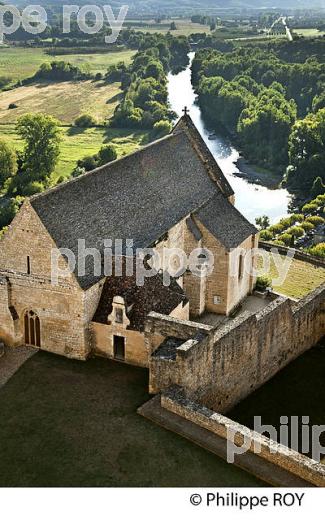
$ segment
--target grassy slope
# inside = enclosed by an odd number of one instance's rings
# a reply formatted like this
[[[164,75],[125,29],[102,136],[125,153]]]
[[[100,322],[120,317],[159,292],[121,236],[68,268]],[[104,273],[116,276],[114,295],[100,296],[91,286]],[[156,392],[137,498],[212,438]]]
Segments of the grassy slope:
[[[147,392],[148,371],[98,358],[83,363],[40,352],[28,361],[0,391],[0,414],[1,418],[0,439],[0,486],[211,486],[257,486],[261,483],[255,478],[180,437],[155,425],[136,414],[137,407],[150,398]]]
[[[118,83],[108,85],[103,82],[85,81],[79,82],[66,82],[37,84],[21,87],[5,92],[0,93],[0,123],[14,123],[22,115],[27,112],[41,112],[49,114],[55,117],[61,122],[65,124],[71,124],[81,113],[90,113],[95,117],[98,122],[102,122],[106,119],[112,116],[113,112],[119,101],[121,92]],[[15,103],[18,108],[10,110],[7,109],[10,103]]]
[[[296,298],[300,298],[304,296],[320,285],[325,282],[325,269],[311,265],[311,264],[298,260],[294,259],[291,265],[287,276],[285,280],[280,286],[273,282],[273,288],[275,291],[290,297]],[[271,267],[269,275],[274,280],[278,278],[278,271],[272,259],[271,263]]]
[[[0,76],[10,77],[15,81],[33,76],[42,63],[56,60],[69,62],[80,67],[88,70],[93,73],[100,72],[105,72],[109,65],[122,61],[129,63],[135,51],[130,50],[109,52],[105,53],[85,54],[71,54],[54,56],[46,54],[44,49],[38,48],[29,49],[25,48],[4,47],[0,49]]]
[[[142,145],[147,144],[149,136],[148,132],[142,131],[136,131],[99,128],[92,128],[79,132],[73,129],[65,127],[61,129],[62,133],[62,137],[61,152],[58,165],[56,169],[54,177],[62,175],[69,176],[77,161],[87,155],[92,155],[98,152],[101,146],[105,143],[113,143],[116,147],[119,156],[125,155],[134,151]],[[16,134],[14,125],[0,125],[0,138],[5,138],[18,150],[22,148],[23,144]]]

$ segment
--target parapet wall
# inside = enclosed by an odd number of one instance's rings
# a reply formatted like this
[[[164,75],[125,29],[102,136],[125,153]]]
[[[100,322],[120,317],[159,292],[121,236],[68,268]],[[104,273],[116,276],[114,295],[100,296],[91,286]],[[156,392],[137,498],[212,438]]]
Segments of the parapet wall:
[[[197,403],[185,398],[182,394],[181,390],[176,388],[172,388],[161,395],[161,406],[171,412],[194,423],[201,427],[206,429],[220,437],[233,442],[235,446],[242,447],[251,452],[279,467],[301,478],[307,482],[315,486],[325,486],[325,467],[324,465],[277,442],[236,422]]]
[[[271,242],[263,241],[259,240],[258,244],[260,248],[265,250],[270,251],[275,248],[277,252],[282,255],[286,255],[290,252],[294,252],[294,258],[298,260],[304,261],[316,266],[325,268],[325,259],[321,257],[318,257],[297,249],[278,245]]]
[[[176,349],[175,360],[151,357],[149,365],[150,369],[150,391],[156,394],[172,385],[178,385],[184,389],[185,395],[219,412],[227,411],[264,383],[290,362],[317,343],[325,333],[325,284],[324,284],[297,303],[281,296],[277,298],[256,315],[247,312],[214,330],[209,327],[203,331],[199,324],[195,327],[181,327],[178,335],[177,323],[166,322],[163,316],[155,314],[149,315],[147,326],[148,335],[174,336],[184,339],[184,343]]]

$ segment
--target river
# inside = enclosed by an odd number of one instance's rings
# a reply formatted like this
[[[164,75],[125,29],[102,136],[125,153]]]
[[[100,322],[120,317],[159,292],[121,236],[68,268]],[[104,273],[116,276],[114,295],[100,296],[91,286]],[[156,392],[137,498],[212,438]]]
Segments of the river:
[[[175,75],[170,73],[168,77],[168,83],[169,101],[172,109],[181,117],[184,106],[188,107],[190,111],[190,115],[192,119],[231,185],[235,193],[236,206],[246,217],[250,222],[255,223],[255,218],[262,215],[268,215],[272,223],[276,222],[281,218],[288,214],[288,207],[291,197],[288,191],[284,189],[274,189],[258,184],[251,183],[235,174],[241,172],[235,164],[240,156],[239,152],[226,136],[221,134],[215,134],[214,140],[209,140],[209,135],[211,135],[211,129],[208,129],[202,117],[200,109],[196,102],[196,96],[191,83],[191,70],[189,65],[186,70]],[[190,63],[194,57],[194,53],[190,53]]]

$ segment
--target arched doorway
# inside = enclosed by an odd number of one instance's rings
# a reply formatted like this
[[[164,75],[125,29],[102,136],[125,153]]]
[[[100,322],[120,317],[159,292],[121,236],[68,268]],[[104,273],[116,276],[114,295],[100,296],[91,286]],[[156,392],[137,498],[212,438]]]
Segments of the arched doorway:
[[[32,346],[41,347],[40,330],[40,322],[39,318],[35,312],[31,311],[26,311],[24,315],[24,328],[25,344]]]

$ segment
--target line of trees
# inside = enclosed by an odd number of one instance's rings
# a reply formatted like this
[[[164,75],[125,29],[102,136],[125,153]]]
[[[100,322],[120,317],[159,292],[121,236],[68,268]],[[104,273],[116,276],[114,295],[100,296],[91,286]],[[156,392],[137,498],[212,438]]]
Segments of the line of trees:
[[[188,62],[189,45],[186,38],[180,37],[163,36],[156,34],[147,36],[144,43],[133,59],[132,64],[128,67],[121,63],[109,68],[106,77],[108,81],[120,80],[123,91],[123,99],[116,109],[110,125],[114,127],[122,127],[154,129],[157,134],[167,133],[171,128],[171,123],[175,117],[175,113],[170,110],[168,102],[167,79],[168,70],[185,67]]]

